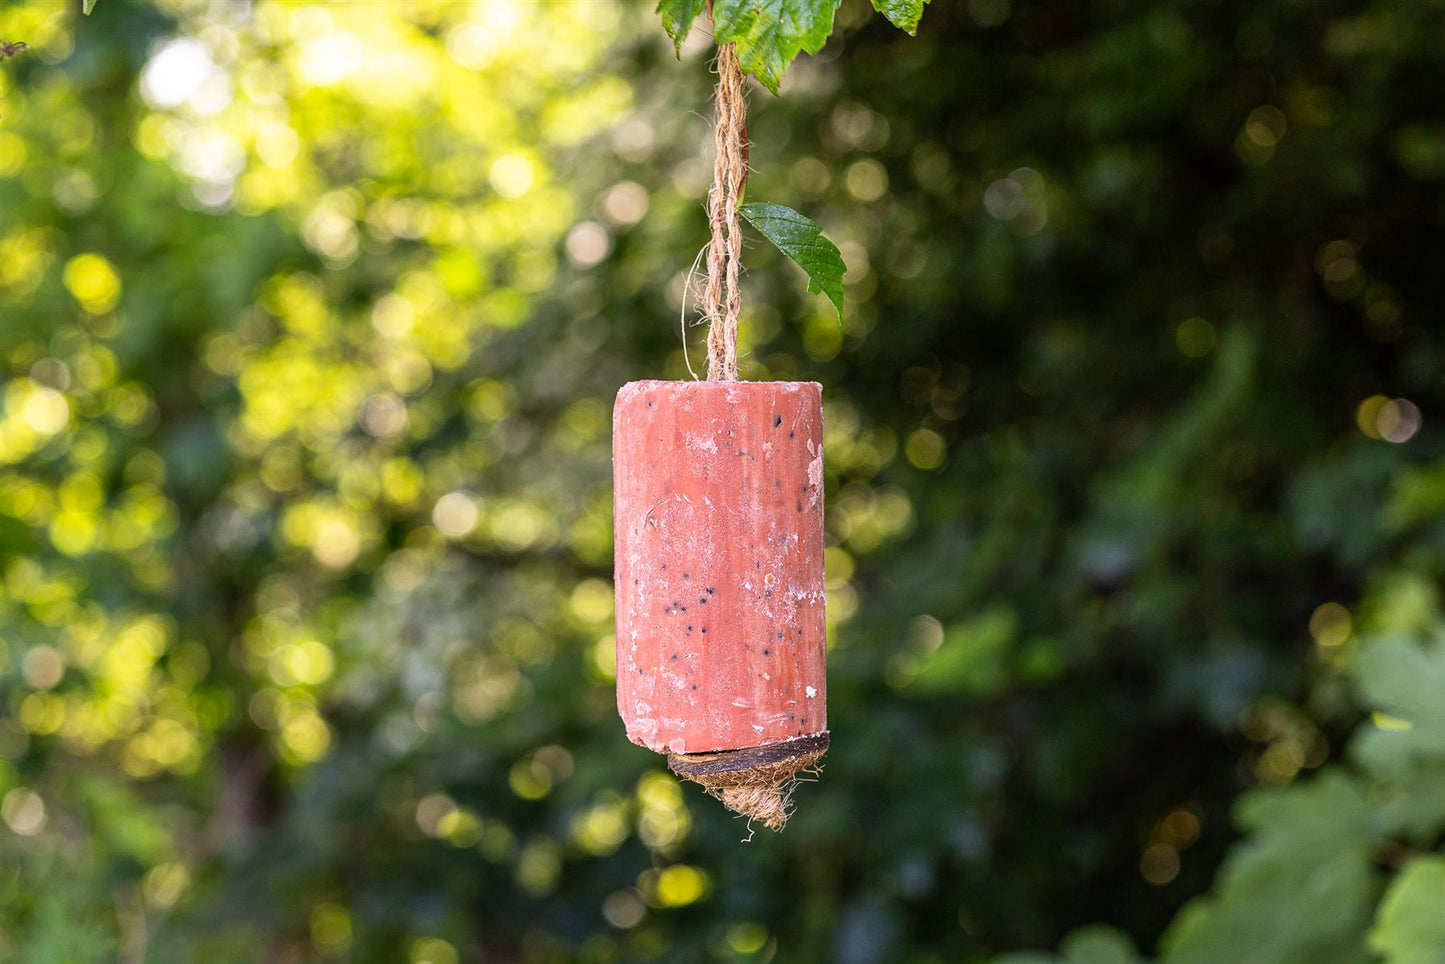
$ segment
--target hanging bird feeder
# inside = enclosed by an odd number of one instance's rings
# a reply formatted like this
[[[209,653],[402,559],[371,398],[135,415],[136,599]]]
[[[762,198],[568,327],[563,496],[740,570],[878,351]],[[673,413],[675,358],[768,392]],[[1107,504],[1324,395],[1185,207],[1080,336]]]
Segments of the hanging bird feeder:
[[[737,380],[741,217],[748,216],[767,232],[790,215],[803,223],[803,231],[837,254],[812,223],[776,205],[756,205],[751,215],[741,204],[748,171],[743,77],[732,45],[719,48],[715,174],[708,205],[712,233],[704,307],[710,324],[708,381],[629,383],[618,394],[614,414],[614,484],[618,705],[630,740],[667,756],[672,771],[705,787],[731,808],[776,830],[786,822],[796,773],[815,768],[829,745],[826,714],[823,454],[821,386],[812,382],[742,382]],[[841,258],[834,273],[841,302]]]
[[[817,53],[831,30],[837,0],[804,0],[794,15],[760,31],[756,5],[732,0],[662,0],[657,9],[679,50],[695,19],[707,7],[719,45],[716,63],[714,179],[707,198],[711,232],[703,306],[708,324],[708,381],[632,381],[618,392],[613,423],[617,698],[629,740],[666,756],[674,773],[700,784],[734,810],[777,830],[786,822],[798,773],[815,770],[828,747],[824,557],[824,462],[820,384],[813,382],[739,382],[736,337],[741,308],[739,280],[744,218],[808,274],[810,290],[824,292],[842,317],[844,265],[840,253],[814,222],[781,204],[743,203],[748,167],[744,70],[776,93],[782,71],[799,50]],[[912,34],[925,0],[874,1],[889,19]]]
[[[786,820],[788,790],[796,772],[814,767],[827,748],[821,387],[813,382],[644,381],[627,384],[619,393],[614,418],[618,705],[631,741],[668,756],[673,771],[714,791],[731,808],[777,828]]]

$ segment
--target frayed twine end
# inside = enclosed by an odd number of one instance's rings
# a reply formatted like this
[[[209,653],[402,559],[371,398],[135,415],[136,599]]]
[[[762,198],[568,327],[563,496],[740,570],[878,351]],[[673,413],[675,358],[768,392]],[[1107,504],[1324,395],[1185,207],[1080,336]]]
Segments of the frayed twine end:
[[[820,761],[829,746],[828,733],[823,733],[770,745],[704,754],[669,754],[669,767],[675,774],[697,783],[732,810],[775,831],[782,830],[792,813],[792,794],[800,780],[799,773],[817,774],[820,769]]]

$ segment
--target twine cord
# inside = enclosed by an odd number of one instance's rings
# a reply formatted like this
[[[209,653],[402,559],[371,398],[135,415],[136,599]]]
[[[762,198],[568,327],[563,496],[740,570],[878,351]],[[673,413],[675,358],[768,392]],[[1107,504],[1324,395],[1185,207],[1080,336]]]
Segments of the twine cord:
[[[708,211],[711,234],[707,259],[707,284],[704,297],[704,309],[708,322],[708,380],[737,380],[737,338],[741,305],[739,278],[742,243],[739,209],[746,187],[748,150],[743,78],[734,45],[726,44],[719,47],[716,63],[718,78],[715,94],[715,136],[716,152],[713,182],[708,194]]]

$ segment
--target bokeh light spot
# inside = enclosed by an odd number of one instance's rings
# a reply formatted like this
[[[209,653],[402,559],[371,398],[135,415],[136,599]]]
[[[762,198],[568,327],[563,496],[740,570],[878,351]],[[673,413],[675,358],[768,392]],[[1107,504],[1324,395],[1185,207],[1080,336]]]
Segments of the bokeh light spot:
[[[336,569],[344,568],[352,563],[359,553],[361,544],[359,535],[350,523],[342,519],[332,518],[322,523],[317,531],[313,548],[313,553],[316,559],[325,566]]]
[[[768,939],[768,931],[762,924],[755,922],[742,922],[729,928],[726,939],[729,947],[737,954],[748,955],[756,953],[763,949]]]
[[[657,876],[656,883],[657,902],[664,907],[681,907],[694,903],[703,897],[708,887],[708,877],[699,869],[685,864],[675,864],[661,870]]]
[[[932,429],[920,428],[911,433],[905,445],[905,454],[911,464],[920,469],[930,470],[938,468],[943,462],[946,456],[946,443],[940,434]]]
[[[37,645],[27,651],[22,663],[22,674],[29,685],[39,689],[49,689],[58,684],[64,675],[65,667],[63,659],[58,651],[48,645]]]
[[[480,24],[472,22],[463,22],[452,28],[448,33],[446,39],[446,49],[453,60],[461,66],[473,70],[482,70],[491,64],[497,55],[498,44],[492,33]]]
[[[151,869],[145,876],[142,883],[142,890],[150,906],[163,910],[174,906],[191,884],[191,876],[185,865],[178,862],[165,862]]]
[[[608,222],[617,227],[624,227],[639,223],[649,210],[649,199],[647,191],[641,184],[633,181],[622,181],[610,187],[603,196],[601,207],[604,215]]]
[[[411,949],[410,960],[411,964],[459,964],[460,957],[455,947],[450,943],[442,939],[434,937],[424,937],[415,941]]]
[[[1420,429],[1422,422],[1420,410],[1414,403],[1402,398],[1396,398],[1381,406],[1376,418],[1376,429],[1382,439],[1394,443],[1402,443],[1410,440]]]
[[[345,953],[351,947],[353,931],[351,917],[346,908],[332,902],[322,902],[312,912],[310,918],[310,932],[312,941],[319,951],[329,956],[337,956]]]
[[[64,395],[50,388],[35,387],[25,401],[22,412],[26,424],[37,433],[46,436],[53,435],[61,431],[68,423],[70,416],[69,405]]]
[[[869,202],[879,200],[887,191],[889,181],[887,171],[879,161],[871,158],[863,158],[850,165],[845,176],[845,183],[850,194],[860,201]]]
[[[1259,148],[1273,148],[1283,137],[1287,127],[1285,115],[1278,108],[1268,105],[1255,108],[1249,115],[1244,126],[1245,136]]]
[[[532,164],[520,154],[506,154],[496,160],[492,165],[489,172],[489,181],[500,196],[511,199],[525,195],[533,185],[535,176]]]
[[[1316,643],[1322,648],[1327,649],[1338,647],[1347,641],[1352,631],[1352,621],[1348,609],[1336,602],[1327,602],[1315,608],[1309,620],[1309,630]]]
[[[39,795],[25,787],[18,787],[8,792],[0,802],[0,816],[13,832],[22,836],[34,836],[43,830],[47,821],[47,815],[44,803]]]
[[[480,512],[476,500],[467,492],[455,491],[446,494],[437,501],[432,514],[433,523],[442,534],[452,539],[459,539],[468,535],[476,526],[480,518]]]
[[[102,314],[114,308],[121,294],[121,281],[113,265],[99,254],[87,253],[76,256],[68,261],[63,271],[62,279],[67,289],[86,311],[92,314]]]
[[[1163,886],[1173,881],[1180,871],[1180,862],[1178,850],[1173,845],[1160,843],[1149,846],[1144,852],[1140,861],[1140,874],[1150,885]]]
[[[591,267],[603,261],[611,250],[611,237],[606,228],[594,221],[585,221],[577,224],[569,232],[566,238],[564,247],[569,261],[575,266],[581,268]]]
[[[173,40],[166,44],[151,58],[142,72],[140,80],[140,89],[143,99],[152,107],[166,109],[178,108],[197,92],[216,68],[210,52],[201,40],[189,36]]]
[[[646,913],[646,906],[637,891],[631,888],[611,893],[604,901],[602,907],[602,915],[611,926],[621,929],[630,929],[637,926],[643,919]]]
[[[1356,422],[1361,432],[1370,438],[1395,443],[1403,443],[1414,437],[1421,428],[1423,420],[1418,406],[1403,398],[1390,399],[1382,395],[1374,395],[1362,401],[1356,411]]]
[[[416,822],[421,831],[431,837],[441,836],[441,824],[445,819],[458,812],[457,806],[451,798],[444,794],[432,794],[422,799],[417,805],[415,815]]]

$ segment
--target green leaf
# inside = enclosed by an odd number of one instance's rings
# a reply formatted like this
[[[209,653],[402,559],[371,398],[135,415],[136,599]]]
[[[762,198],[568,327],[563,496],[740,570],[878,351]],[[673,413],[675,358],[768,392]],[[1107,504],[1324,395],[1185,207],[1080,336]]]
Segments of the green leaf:
[[[661,16],[664,30],[674,42],[675,50],[680,57],[680,49],[690,32],[694,20],[705,8],[706,0],[660,0],[655,11]],[[94,0],[87,0],[93,4]]]
[[[821,228],[815,222],[783,205],[759,202],[741,205],[738,212],[783,253],[802,268],[809,278],[808,291],[824,293],[834,305],[841,322],[843,307],[843,278],[846,268],[838,248],[822,234]]]
[[[1340,770],[1327,770],[1314,780],[1282,789],[1257,790],[1245,795],[1236,809],[1237,824],[1251,835],[1234,848],[1220,870],[1211,893],[1190,902],[1175,919],[1161,940],[1161,964],[1219,964],[1223,962],[1310,962],[1314,964],[1357,964],[1368,925],[1373,886],[1370,854],[1376,840],[1370,834],[1367,786]],[[1289,908],[1307,899],[1310,914],[1292,913]]]
[[[1361,648],[1356,668],[1361,696],[1373,712],[1371,724],[1359,728],[1350,748],[1353,759],[1374,779],[1391,787],[1393,792],[1381,805],[1382,819],[1389,830],[1418,839],[1428,839],[1445,827],[1445,729],[1445,707],[1439,696],[1445,689],[1445,644],[1433,639],[1417,643],[1409,638],[1392,636],[1368,641]]]
[[[743,72],[753,75],[776,95],[782,74],[801,50],[812,54],[821,49],[831,33],[835,14],[841,0],[715,0],[713,5],[714,35],[717,43],[735,43]]]
[[[1072,932],[1062,943],[1061,948],[1065,964],[1139,964],[1140,959],[1130,939],[1122,933],[1110,927],[1095,925]]]
[[[1369,947],[1384,957],[1384,964],[1436,964],[1445,959],[1445,858],[1429,856],[1412,859],[1393,881],[1381,902],[1374,926],[1369,935]]]
[[[83,0],[83,13],[87,16],[91,14],[96,4],[97,0]]]
[[[872,0],[873,7],[887,18],[893,24],[911,35],[915,34],[926,5],[931,0]]]
[[[1141,960],[1128,937],[1108,926],[1094,925],[1071,933],[1062,942],[1059,956],[1037,952],[1019,952],[995,959],[993,964],[1141,964]]]

